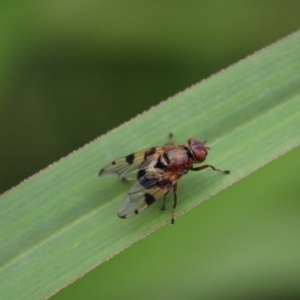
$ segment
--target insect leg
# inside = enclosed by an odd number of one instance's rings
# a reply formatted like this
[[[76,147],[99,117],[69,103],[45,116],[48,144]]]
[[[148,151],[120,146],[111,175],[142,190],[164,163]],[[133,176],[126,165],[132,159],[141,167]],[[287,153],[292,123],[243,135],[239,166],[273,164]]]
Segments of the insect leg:
[[[173,207],[172,215],[171,220],[171,224],[174,225],[175,219],[175,210],[177,203],[177,193],[176,195],[177,187],[177,182],[173,187],[174,200]]]
[[[169,133],[170,143],[170,144],[174,145],[174,137],[173,133]]]
[[[169,142],[164,145],[174,145],[174,137],[173,133],[169,133],[170,142]]]
[[[215,171],[221,172],[226,174],[230,174],[230,170],[222,170],[218,169],[211,165],[202,165],[204,166],[194,167],[192,165],[191,170],[194,171],[199,171],[207,168],[211,168]]]
[[[165,211],[166,203],[166,198],[169,191],[164,195],[163,203],[163,207],[162,205],[161,211],[164,212]]]

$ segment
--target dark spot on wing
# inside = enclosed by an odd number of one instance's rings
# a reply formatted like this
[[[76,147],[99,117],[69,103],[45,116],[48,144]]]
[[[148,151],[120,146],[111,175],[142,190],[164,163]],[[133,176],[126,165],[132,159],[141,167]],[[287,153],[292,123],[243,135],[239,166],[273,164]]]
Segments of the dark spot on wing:
[[[139,184],[145,188],[147,188],[145,189],[153,188],[153,185],[155,185],[157,180],[154,176],[149,177],[149,172],[147,175],[145,170],[145,176],[141,176],[139,179]],[[144,170],[141,170],[138,172],[142,171]]]
[[[145,162],[148,158],[150,156],[156,153],[156,148],[154,147],[152,147],[149,151],[145,152],[144,157]]]
[[[151,189],[159,187],[160,188],[166,188],[171,189],[172,187],[172,182],[166,179],[159,180],[157,177],[149,175],[152,173],[147,173],[145,170],[145,176],[142,176],[138,178],[139,182],[139,184],[145,188],[146,189]]]
[[[155,203],[155,199],[151,194],[147,193],[144,195],[145,201],[147,204],[147,205],[151,205],[154,201]]]
[[[126,161],[129,165],[133,163],[135,156],[134,158],[134,154],[129,154],[131,155],[127,155],[125,158]]]
[[[168,187],[168,189],[172,188],[172,182],[168,180],[164,179],[163,180],[157,181],[156,184],[158,187],[163,188]]]
[[[114,161],[112,161],[111,164],[114,165],[117,163]]]
[[[136,210],[133,212],[137,215],[139,212],[140,211]]]
[[[146,174],[146,170],[144,169],[140,170],[137,172],[137,180],[144,176]]]

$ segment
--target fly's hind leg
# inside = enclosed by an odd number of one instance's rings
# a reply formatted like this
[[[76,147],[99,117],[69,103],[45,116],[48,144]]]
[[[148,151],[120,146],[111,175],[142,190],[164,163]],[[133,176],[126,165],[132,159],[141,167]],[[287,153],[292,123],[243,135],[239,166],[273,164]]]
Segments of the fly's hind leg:
[[[174,225],[175,219],[175,210],[177,203],[177,196],[176,192],[177,188],[177,182],[173,187],[173,191],[174,199],[173,208],[171,218],[171,224]],[[163,212],[165,211],[166,203],[167,194],[170,192],[168,191],[165,195],[164,193],[163,205],[161,209],[162,213]]]
[[[173,192],[174,198],[173,209],[171,219],[171,224],[174,225],[175,221],[175,209],[177,205],[177,193],[176,195],[177,187],[177,182],[173,187]]]
[[[163,206],[161,207],[161,211],[164,212],[165,211],[166,203],[166,198],[169,191],[165,194],[164,193]]]

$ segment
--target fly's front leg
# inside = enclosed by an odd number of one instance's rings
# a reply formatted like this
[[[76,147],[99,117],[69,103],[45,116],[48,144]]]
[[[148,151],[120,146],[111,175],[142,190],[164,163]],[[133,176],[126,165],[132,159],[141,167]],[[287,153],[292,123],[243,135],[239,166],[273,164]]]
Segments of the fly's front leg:
[[[211,165],[202,165],[204,166],[194,167],[192,165],[191,170],[194,171],[198,171],[208,168],[214,169],[212,170],[216,171],[221,172],[225,174],[230,174],[230,170],[222,170],[218,169]]]

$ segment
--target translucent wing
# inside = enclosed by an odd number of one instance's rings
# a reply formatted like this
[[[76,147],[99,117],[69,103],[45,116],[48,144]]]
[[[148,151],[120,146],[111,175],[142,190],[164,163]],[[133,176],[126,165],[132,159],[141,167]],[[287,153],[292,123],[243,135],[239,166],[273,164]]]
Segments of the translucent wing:
[[[119,210],[118,215],[121,218],[129,218],[136,215],[145,209],[155,201],[160,198],[168,192],[176,182],[172,182],[165,178],[164,175],[163,170],[157,168],[153,168],[148,171],[132,186],[127,195],[122,205]]]
[[[128,155],[120,159],[113,161],[107,165],[99,172],[99,176],[109,176],[107,177],[116,176],[124,178],[129,174],[135,172],[139,170],[150,168],[156,164],[158,159],[161,154],[165,151],[166,147],[155,147],[139,151]]]

